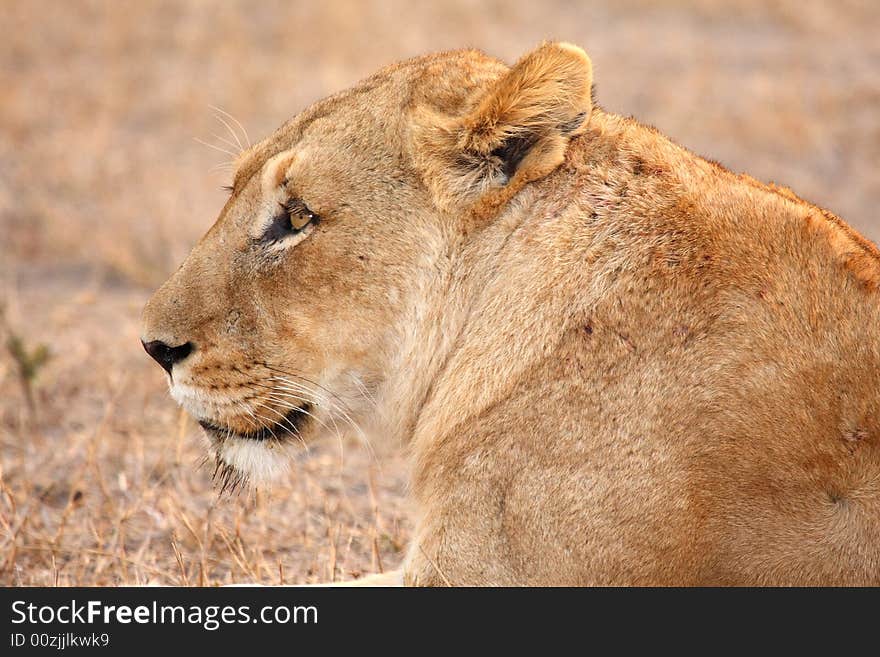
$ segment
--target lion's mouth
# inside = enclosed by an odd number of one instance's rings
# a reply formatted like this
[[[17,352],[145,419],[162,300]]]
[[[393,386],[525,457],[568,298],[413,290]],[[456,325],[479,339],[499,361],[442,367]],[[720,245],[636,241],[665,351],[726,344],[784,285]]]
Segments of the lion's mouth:
[[[290,410],[283,418],[273,425],[262,427],[252,432],[245,433],[233,431],[226,427],[220,426],[207,421],[200,420],[199,424],[209,435],[219,440],[238,439],[255,441],[280,440],[287,436],[300,437],[300,430],[310,416],[311,404],[306,403],[301,406]]]

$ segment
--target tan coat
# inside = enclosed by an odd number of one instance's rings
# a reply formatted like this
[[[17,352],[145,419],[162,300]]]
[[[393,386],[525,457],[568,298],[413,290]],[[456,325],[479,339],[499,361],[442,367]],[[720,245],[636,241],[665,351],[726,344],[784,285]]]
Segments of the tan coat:
[[[415,537],[402,571],[411,584],[880,584],[880,357],[877,249],[837,218],[783,190],[728,171],[672,143],[655,130],[600,110],[590,99],[592,76],[587,55],[568,44],[546,44],[510,68],[473,50],[405,61],[309,109],[241,157],[231,199],[216,224],[144,310],[144,340],[195,347],[172,370],[172,395],[207,427],[220,472],[230,479],[272,475],[283,468],[283,454],[340,424],[358,425],[372,441],[401,439],[412,454],[412,491],[418,508]],[[280,206],[292,201],[298,232],[289,231]]]

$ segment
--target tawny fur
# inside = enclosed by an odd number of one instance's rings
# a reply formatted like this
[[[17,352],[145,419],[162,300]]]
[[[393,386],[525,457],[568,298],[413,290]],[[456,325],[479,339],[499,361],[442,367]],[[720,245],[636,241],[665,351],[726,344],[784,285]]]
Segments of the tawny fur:
[[[417,530],[402,570],[407,584],[880,584],[880,315],[878,251],[845,223],[783,188],[763,184],[697,157],[650,128],[592,107],[590,60],[575,46],[547,43],[510,68],[476,51],[444,53],[397,64],[305,111],[241,157],[232,194],[218,221],[144,310],[144,339],[195,343],[195,352],[174,368],[173,392],[199,418],[244,434],[264,422],[245,411],[285,411],[274,389],[279,369],[323,397],[301,432],[305,443],[349,418],[368,431],[373,442],[403,441],[411,452]],[[255,242],[278,204],[295,194],[323,219],[308,236],[269,255]],[[258,464],[254,444],[239,450],[214,445],[239,470]],[[283,436],[265,449],[268,460],[296,443]]]

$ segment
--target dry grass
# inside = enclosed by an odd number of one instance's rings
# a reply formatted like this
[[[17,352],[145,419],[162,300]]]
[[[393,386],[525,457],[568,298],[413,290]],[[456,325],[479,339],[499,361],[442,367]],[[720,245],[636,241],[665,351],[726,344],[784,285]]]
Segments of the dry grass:
[[[210,104],[236,114],[254,138],[263,136],[314,99],[352,83],[385,63],[426,51],[472,45],[511,60],[545,37],[563,38],[584,45],[594,59],[599,101],[609,110],[639,116],[690,147],[737,169],[780,182],[838,213],[874,239],[880,237],[876,206],[880,193],[876,164],[880,150],[880,7],[875,3],[626,1],[613,3],[501,2],[56,2],[5,1],[0,17],[0,218],[0,301],[5,307],[0,364],[0,584],[216,584],[235,581],[302,582],[341,578],[397,565],[408,536],[404,458],[390,445],[379,463],[356,445],[321,445],[293,468],[289,480],[272,491],[218,499],[207,469],[195,469],[203,454],[197,428],[171,404],[159,369],[149,362],[138,345],[138,314],[151,290],[176,266],[219,209],[228,175],[212,170],[225,156],[192,141],[194,137],[220,145]],[[32,379],[33,408],[27,403],[19,363],[5,346],[13,334],[31,356],[44,344],[52,353]]]

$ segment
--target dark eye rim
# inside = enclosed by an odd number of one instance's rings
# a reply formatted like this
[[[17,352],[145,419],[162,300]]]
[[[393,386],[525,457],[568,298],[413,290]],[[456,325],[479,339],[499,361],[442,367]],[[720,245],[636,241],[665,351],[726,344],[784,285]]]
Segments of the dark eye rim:
[[[282,211],[274,216],[261,238],[261,241],[270,243],[279,241],[289,236],[299,234],[310,226],[316,225],[320,220],[320,216],[310,210],[306,204],[300,199],[291,199],[287,201],[278,203]],[[298,229],[292,223],[293,214],[306,216],[308,221]]]

